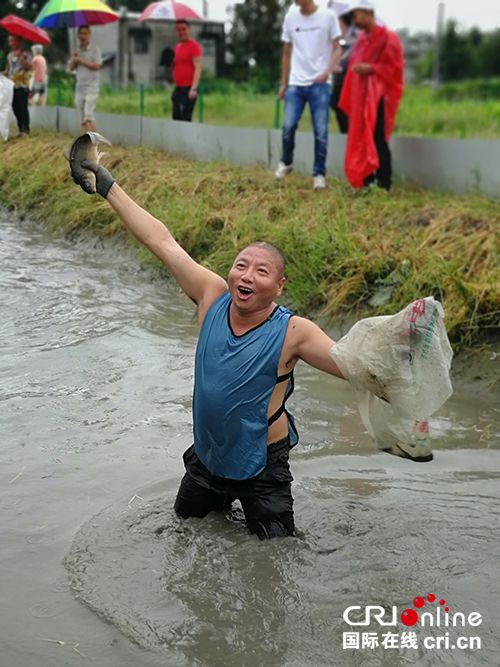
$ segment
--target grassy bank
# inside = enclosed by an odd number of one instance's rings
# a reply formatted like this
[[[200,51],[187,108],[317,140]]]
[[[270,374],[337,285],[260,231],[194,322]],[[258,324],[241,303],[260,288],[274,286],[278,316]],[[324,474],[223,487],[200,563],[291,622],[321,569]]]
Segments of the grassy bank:
[[[500,138],[500,99],[479,99],[475,96],[459,95],[451,99],[435,94],[430,86],[412,85],[406,87],[396,121],[395,134],[406,136],[420,136],[470,138]],[[219,125],[261,128],[274,128],[276,105],[276,96],[271,92],[266,94],[258,93],[243,85],[227,82],[227,90],[207,90],[203,97],[203,117],[205,123]],[[118,90],[102,86],[96,111],[136,115],[140,113],[140,96],[138,87]],[[146,87],[144,99],[144,116],[171,118],[171,88]],[[67,85],[60,90],[61,103],[66,106],[73,106],[73,89]],[[57,102],[58,94],[55,83],[49,88],[48,103],[54,106]],[[309,131],[311,127],[309,113],[305,113],[300,124],[301,131]],[[330,117],[330,128],[332,132],[338,132],[333,112]],[[195,120],[199,120],[199,103],[194,115]],[[284,110],[281,104],[280,113],[281,118]]]
[[[237,250],[255,239],[267,240],[281,247],[286,257],[288,284],[284,299],[300,313],[336,317],[360,310],[365,314],[393,313],[417,297],[433,294],[445,304],[448,333],[457,347],[474,345],[493,333],[499,319],[500,295],[495,251],[500,223],[500,202],[473,196],[464,197],[398,189],[389,196],[382,192],[357,193],[331,178],[327,192],[313,193],[308,178],[292,174],[283,186],[276,185],[270,173],[258,168],[239,168],[215,163],[196,163],[156,151],[113,146],[104,162],[120,183],[138,202],[167,224],[177,239],[197,260],[225,275]],[[111,235],[121,230],[121,224],[105,201],[96,196],[87,196],[71,182],[63,152],[71,140],[66,136],[37,133],[28,140],[14,140],[0,147],[0,203],[45,221],[52,234],[62,235],[85,229],[100,235]],[[156,261],[145,249],[137,248],[140,263],[151,266]]]

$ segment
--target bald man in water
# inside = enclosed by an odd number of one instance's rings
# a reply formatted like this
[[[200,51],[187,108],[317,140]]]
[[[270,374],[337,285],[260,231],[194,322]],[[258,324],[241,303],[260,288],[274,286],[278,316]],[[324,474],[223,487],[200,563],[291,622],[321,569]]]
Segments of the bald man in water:
[[[275,303],[285,287],[285,262],[280,250],[265,242],[252,243],[237,255],[226,279],[196,262],[175,240],[165,225],[144,210],[125,193],[105,168],[91,163],[83,163],[96,173],[97,190],[118,214],[128,231],[161,260],[186,295],[197,304],[200,333],[196,351],[193,414],[194,443],[184,454],[185,472],[175,503],[175,511],[182,518],[203,517],[213,510],[227,511],[234,500],[240,499],[249,531],[262,539],[295,534],[289,452],[298,440],[293,418],[284,407],[293,390],[293,370],[299,359],[318,369],[342,379],[342,374],[329,353],[335,342],[315,324]]]

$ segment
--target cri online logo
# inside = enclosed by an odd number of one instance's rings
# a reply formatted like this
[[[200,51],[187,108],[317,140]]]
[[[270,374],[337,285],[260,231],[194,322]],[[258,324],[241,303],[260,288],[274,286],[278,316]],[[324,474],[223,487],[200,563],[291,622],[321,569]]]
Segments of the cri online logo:
[[[418,622],[419,618],[418,612],[411,608],[407,608],[401,613],[400,618],[402,623],[407,626],[413,626]],[[415,608],[419,609],[423,608],[426,602],[432,603],[436,601],[436,596],[433,594],[428,594],[426,600],[420,596],[414,597],[413,604]],[[439,604],[444,610],[446,613],[450,610],[446,603],[445,599],[439,599]]]
[[[472,612],[467,615],[461,612],[448,615],[449,609],[444,598],[437,599],[436,595],[429,593],[426,597],[418,596],[413,599],[413,608],[405,608],[399,616],[399,620],[407,627],[415,626],[420,620],[420,625],[453,627],[466,625],[477,626],[482,623],[482,615],[477,612]],[[364,608],[364,618],[359,618],[359,613],[363,607],[359,606],[351,606],[344,610],[343,618],[346,623],[352,626],[369,626],[373,618],[382,626],[396,626],[398,621],[398,610],[396,606],[392,606],[392,613],[382,606],[378,605],[369,605]],[[418,611],[424,608],[427,602],[433,611],[423,612],[420,617]],[[358,617],[357,619],[351,619],[351,612]]]

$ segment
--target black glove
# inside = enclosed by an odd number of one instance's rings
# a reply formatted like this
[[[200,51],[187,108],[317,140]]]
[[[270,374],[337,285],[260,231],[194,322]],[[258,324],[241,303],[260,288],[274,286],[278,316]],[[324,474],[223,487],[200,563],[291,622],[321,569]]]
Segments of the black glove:
[[[103,198],[107,198],[110,189],[115,181],[114,177],[112,175],[107,169],[95,162],[87,160],[83,160],[81,164],[85,169],[88,169],[94,173],[96,177],[96,190]]]

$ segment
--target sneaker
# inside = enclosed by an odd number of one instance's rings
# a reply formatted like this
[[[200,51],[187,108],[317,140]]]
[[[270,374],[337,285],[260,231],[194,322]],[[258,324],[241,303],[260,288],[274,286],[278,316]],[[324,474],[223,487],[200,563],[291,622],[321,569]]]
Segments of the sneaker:
[[[286,165],[281,161],[280,161],[277,168],[275,172],[275,178],[278,180],[283,180],[293,169],[293,165]]]
[[[313,190],[318,190],[327,188],[326,187],[326,181],[324,176],[320,174],[313,177]]]

